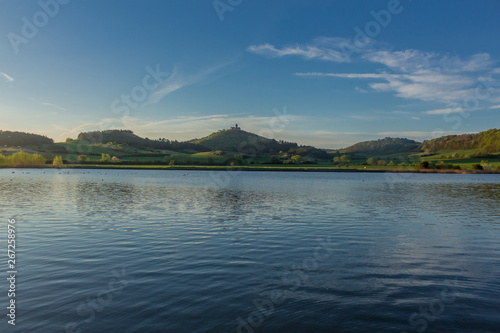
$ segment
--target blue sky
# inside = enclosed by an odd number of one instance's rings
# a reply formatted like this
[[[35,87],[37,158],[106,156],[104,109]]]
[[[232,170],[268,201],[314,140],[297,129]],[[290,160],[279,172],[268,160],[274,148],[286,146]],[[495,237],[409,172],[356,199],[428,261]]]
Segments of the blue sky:
[[[266,136],[326,148],[339,148],[360,141],[391,136],[423,140],[447,134],[475,132],[497,127],[500,119],[500,19],[500,2],[495,0],[473,1],[389,1],[201,0],[166,1],[96,0],[0,0],[0,129],[40,133],[61,141],[82,131],[127,128],[144,137],[185,140],[204,136],[237,123],[246,130]]]

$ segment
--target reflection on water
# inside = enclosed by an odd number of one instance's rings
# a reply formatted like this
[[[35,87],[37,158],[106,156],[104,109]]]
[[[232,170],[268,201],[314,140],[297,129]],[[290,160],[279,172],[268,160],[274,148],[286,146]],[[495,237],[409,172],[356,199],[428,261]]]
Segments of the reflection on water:
[[[83,332],[247,332],[332,332],[416,332],[425,328],[428,332],[451,331],[494,332],[500,325],[498,310],[500,306],[500,177],[493,175],[408,175],[391,180],[386,174],[343,173],[239,173],[226,188],[219,188],[204,171],[33,170],[29,173],[18,170],[1,169],[0,174],[0,211],[3,217],[18,219],[19,295],[18,323],[12,332],[67,332],[79,329]],[[126,283],[117,291],[107,286],[121,271],[126,272]],[[435,312],[426,317],[418,310],[433,305]],[[6,284],[0,284],[0,295],[6,295]]]

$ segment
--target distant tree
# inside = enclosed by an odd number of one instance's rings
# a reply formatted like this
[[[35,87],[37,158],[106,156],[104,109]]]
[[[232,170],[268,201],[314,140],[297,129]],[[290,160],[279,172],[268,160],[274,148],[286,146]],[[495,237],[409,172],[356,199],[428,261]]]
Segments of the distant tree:
[[[40,165],[45,163],[45,158],[38,154],[32,154],[21,151],[15,153],[8,157],[5,157],[5,161],[7,164],[14,165]]]
[[[54,157],[52,153],[48,152],[44,152],[42,155],[42,157],[46,160],[53,160]]]
[[[177,164],[175,165],[183,164],[183,160],[182,155],[178,154],[174,154],[170,156],[170,165],[172,165]]]
[[[26,165],[29,164],[29,160],[30,158],[28,153],[24,152],[22,150],[20,151],[15,153],[10,156],[9,157],[10,163],[14,165],[18,164],[22,165]]]
[[[375,165],[375,161],[374,158],[368,158],[367,160],[367,164],[370,165]]]
[[[422,169],[429,169],[430,165],[431,164],[427,161],[423,161],[419,163],[419,168]]]
[[[340,157],[337,156],[333,158],[333,162],[336,163],[340,163],[341,161]]]
[[[63,166],[63,160],[61,156],[56,156],[55,158],[54,156],[53,162],[53,166],[58,167]]]
[[[395,166],[398,164],[396,164],[391,160],[389,164],[387,165],[391,166]]]
[[[303,158],[302,157],[301,155],[295,155],[291,157],[291,160],[295,163],[301,163]]]
[[[325,150],[316,148],[311,146],[301,146],[299,147],[293,147],[288,150],[288,153],[290,156],[299,155],[303,157],[308,157],[322,159],[328,159],[329,157],[328,153]]]
[[[80,163],[84,163],[88,161],[88,157],[85,155],[79,155],[78,158],[78,162]]]
[[[340,161],[344,163],[347,166],[350,161],[350,157],[347,155],[343,155],[340,157]]]
[[[75,140],[69,137],[67,138],[66,138],[65,142],[67,143],[71,143]]]
[[[108,154],[106,154],[102,153],[101,158],[100,162],[101,161],[102,162],[107,163],[111,162],[111,156]]]
[[[117,163],[115,162],[120,162],[120,159],[118,157],[114,156],[113,156],[111,160],[113,161],[111,162]]]
[[[388,163],[384,160],[379,160],[377,163],[378,166],[386,166],[387,164]]]
[[[482,165],[477,163],[472,165],[472,169],[477,170],[482,170],[484,169]]]
[[[270,161],[271,164],[281,164],[281,160],[276,156],[272,155],[274,156],[271,156]]]

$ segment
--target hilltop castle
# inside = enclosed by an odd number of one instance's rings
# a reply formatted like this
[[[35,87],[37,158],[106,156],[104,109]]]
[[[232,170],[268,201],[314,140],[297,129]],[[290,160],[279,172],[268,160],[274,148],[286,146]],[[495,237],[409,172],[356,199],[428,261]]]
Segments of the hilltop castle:
[[[229,128],[231,130],[241,130],[241,128],[237,125],[239,124],[234,124],[236,125]]]

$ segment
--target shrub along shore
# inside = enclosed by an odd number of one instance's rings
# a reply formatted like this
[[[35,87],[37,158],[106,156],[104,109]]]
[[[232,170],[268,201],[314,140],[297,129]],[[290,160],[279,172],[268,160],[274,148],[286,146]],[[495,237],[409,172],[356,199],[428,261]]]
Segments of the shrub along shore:
[[[70,162],[57,155],[51,160],[47,160],[39,154],[20,151],[8,156],[0,155],[0,168],[57,168],[80,169],[130,169],[171,170],[202,170],[225,171],[267,171],[308,172],[383,172],[406,173],[440,173],[475,174],[479,173],[488,174],[500,174],[497,166],[494,170],[486,161],[472,164],[467,168],[452,164],[440,163],[436,164],[424,161],[410,165],[378,164],[370,164],[364,163],[360,165],[355,164],[351,165],[332,164],[245,164],[240,160],[233,159],[229,164],[194,164],[190,163],[178,164],[162,161],[148,161],[140,163],[133,161],[125,161],[109,157],[109,155],[103,154],[102,160],[92,161],[84,159],[78,162]]]

